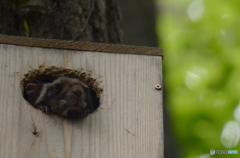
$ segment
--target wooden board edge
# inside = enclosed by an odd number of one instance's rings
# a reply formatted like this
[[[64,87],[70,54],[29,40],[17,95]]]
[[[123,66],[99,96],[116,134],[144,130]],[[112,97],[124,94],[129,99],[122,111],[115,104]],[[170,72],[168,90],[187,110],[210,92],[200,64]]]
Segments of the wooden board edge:
[[[50,39],[32,38],[16,36],[1,35],[0,33],[0,44],[8,44],[25,46],[36,47],[46,48],[59,49],[73,50],[84,51],[100,52],[113,53],[127,54],[146,55],[159,56],[163,56],[163,50],[160,48],[155,47],[135,46],[128,45],[112,44],[96,43],[88,42],[70,41],[62,40]]]

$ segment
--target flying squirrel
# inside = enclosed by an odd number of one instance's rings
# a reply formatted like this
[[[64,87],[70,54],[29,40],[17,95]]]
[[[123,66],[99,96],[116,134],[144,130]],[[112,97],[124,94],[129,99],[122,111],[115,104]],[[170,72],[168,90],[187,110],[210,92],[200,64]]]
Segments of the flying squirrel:
[[[66,118],[78,118],[83,117],[91,113],[94,109],[91,98],[90,90],[88,86],[76,78],[66,77],[58,77],[58,78],[49,83],[28,83],[25,88],[25,96],[26,100],[36,108],[42,111],[47,114],[50,112]]]

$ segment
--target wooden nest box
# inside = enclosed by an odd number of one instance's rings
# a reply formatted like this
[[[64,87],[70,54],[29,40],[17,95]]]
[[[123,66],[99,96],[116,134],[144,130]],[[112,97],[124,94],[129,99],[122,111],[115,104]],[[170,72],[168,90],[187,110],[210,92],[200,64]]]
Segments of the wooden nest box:
[[[0,128],[0,158],[39,158],[152,158],[163,158],[163,138],[162,83],[162,49],[156,48],[105,44],[42,39],[19,37],[0,35]],[[52,114],[46,114],[30,105],[24,98],[24,87],[36,77],[42,76],[51,78],[51,76],[70,76],[79,78],[93,90],[99,100],[99,104],[94,112],[83,118],[73,120],[65,118]]]

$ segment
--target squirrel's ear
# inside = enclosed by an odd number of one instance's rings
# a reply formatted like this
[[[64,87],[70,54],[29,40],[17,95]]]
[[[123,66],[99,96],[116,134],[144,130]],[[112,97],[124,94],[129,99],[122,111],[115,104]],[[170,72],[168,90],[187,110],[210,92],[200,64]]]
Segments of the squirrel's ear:
[[[39,97],[42,87],[42,85],[33,83],[29,83],[25,88],[25,92],[27,97],[27,100],[32,104],[34,104],[38,97]]]
[[[40,86],[39,85],[34,83],[31,83],[27,84],[27,86],[25,88],[26,91],[31,91],[36,89]]]

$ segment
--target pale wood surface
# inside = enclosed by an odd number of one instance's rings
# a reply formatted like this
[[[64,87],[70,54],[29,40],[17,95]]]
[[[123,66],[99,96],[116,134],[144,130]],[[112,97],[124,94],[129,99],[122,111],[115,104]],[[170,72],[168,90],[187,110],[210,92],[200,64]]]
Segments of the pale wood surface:
[[[162,91],[155,90],[154,84],[162,84],[162,56],[156,56],[139,55],[125,54],[97,53],[82,51],[48,49],[4,44],[0,44],[0,150],[0,158],[163,158]],[[71,121],[52,115],[47,115],[27,104],[22,96],[20,88],[20,81],[29,70],[36,69],[42,64],[49,66],[55,66],[76,69],[82,68],[93,72],[93,77],[100,78],[103,89],[102,103],[97,111],[84,119],[77,121]],[[39,132],[37,136],[33,135],[35,127],[37,132]]]

